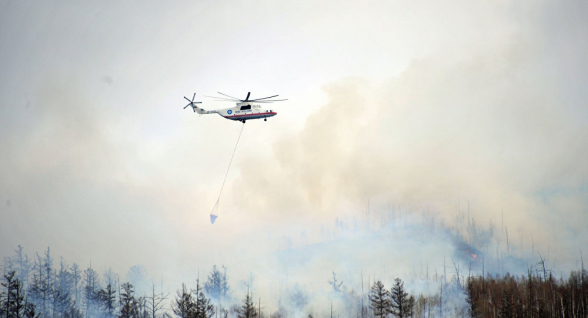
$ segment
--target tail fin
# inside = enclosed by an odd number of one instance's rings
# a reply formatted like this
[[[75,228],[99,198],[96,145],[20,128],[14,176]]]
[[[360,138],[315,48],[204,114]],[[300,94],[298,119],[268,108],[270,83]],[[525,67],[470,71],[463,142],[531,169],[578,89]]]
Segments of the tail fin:
[[[197,107],[199,106],[193,105],[192,107],[195,113],[196,111],[199,114],[205,114],[208,112],[202,108]]]
[[[196,113],[201,114],[205,114],[208,112],[202,108],[201,108],[196,105],[200,103],[198,102],[193,102],[189,104],[186,107],[190,106],[193,110]]]
[[[210,114],[217,113],[217,111],[216,110],[208,111],[195,105],[192,105],[193,111],[201,115],[204,114]]]

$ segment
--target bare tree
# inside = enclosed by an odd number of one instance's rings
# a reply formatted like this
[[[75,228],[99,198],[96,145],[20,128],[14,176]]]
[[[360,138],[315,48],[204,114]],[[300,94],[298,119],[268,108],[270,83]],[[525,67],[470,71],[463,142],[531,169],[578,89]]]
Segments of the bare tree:
[[[86,315],[88,316],[93,315],[99,304],[98,292],[101,288],[98,274],[95,270],[90,267],[84,271],[83,275],[84,283],[84,303],[86,310]]]
[[[28,281],[31,270],[31,264],[27,254],[26,256],[23,251],[25,249],[19,244],[16,250],[15,249],[16,254],[15,259],[15,264],[18,269],[16,276],[21,282],[25,291],[28,287]]]
[[[81,281],[81,275],[82,273],[80,269],[78,264],[74,262],[70,270],[71,277],[72,281],[72,285],[73,291],[72,295],[75,297],[74,302],[75,306],[79,308],[80,301],[79,286],[79,285]]]
[[[551,270],[546,268],[546,264],[548,260],[548,259],[543,257],[539,252],[540,261],[536,264],[537,266],[537,272],[542,272],[544,281],[547,281],[547,274],[552,272]]]
[[[42,317],[47,317],[50,313],[51,297],[53,290],[52,268],[53,264],[53,260],[50,254],[50,250],[48,247],[44,259],[37,253],[33,268],[34,268],[33,281],[30,287],[29,291],[32,301]]]
[[[343,283],[342,281],[340,282],[337,281],[336,275],[334,271],[333,272],[333,280],[328,282],[333,288],[333,291],[337,293],[341,291],[341,287]]]
[[[168,296],[168,294],[163,295],[163,291],[161,294],[156,294],[155,291],[155,286],[153,282],[152,284],[152,291],[151,296],[146,298],[150,308],[152,318],[156,318],[157,314],[157,312],[161,311],[163,308],[163,304],[166,299]]]
[[[452,260],[454,267],[455,272],[457,280],[457,284],[459,288],[461,288],[460,273],[459,264],[456,264],[455,261]]]
[[[62,256],[60,262],[60,267],[58,272],[56,269],[54,277],[55,278],[54,287],[52,294],[52,301],[54,316],[62,317],[72,304],[72,292],[73,286],[71,274],[69,270],[69,266],[65,262]]]

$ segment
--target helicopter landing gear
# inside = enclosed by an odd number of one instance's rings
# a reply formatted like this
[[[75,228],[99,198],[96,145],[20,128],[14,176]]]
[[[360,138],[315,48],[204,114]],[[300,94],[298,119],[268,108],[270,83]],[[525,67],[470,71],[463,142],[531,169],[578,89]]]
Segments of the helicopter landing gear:
[[[264,118],[264,121],[267,121],[267,118]]]
[[[242,120],[242,123],[245,124],[246,120]]]

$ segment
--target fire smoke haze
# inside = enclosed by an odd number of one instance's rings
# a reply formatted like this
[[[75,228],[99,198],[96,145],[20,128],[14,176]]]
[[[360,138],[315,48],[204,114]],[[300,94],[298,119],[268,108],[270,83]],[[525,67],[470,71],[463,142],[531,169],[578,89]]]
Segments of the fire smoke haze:
[[[291,280],[305,281],[308,290],[325,289],[333,269],[354,276],[362,269],[380,275],[400,275],[412,269],[400,259],[388,262],[394,254],[414,263],[429,262],[438,268],[454,249],[449,240],[436,240],[438,234],[408,229],[386,236],[349,234],[332,226],[336,218],[352,225],[355,219],[377,219],[390,212],[423,214],[453,227],[457,215],[468,212],[478,225],[506,225],[515,242],[550,255],[550,260],[571,268],[588,241],[588,195],[585,178],[588,173],[588,21],[588,5],[582,1],[468,1],[432,2],[384,1],[365,4],[333,2],[248,3],[208,2],[185,5],[75,4],[4,1],[0,5],[0,256],[8,256],[19,243],[31,254],[51,246],[54,255],[102,269],[110,267],[123,274],[134,264],[143,264],[151,276],[177,285],[216,264],[227,264],[234,287],[252,272],[261,280],[286,267]],[[255,97],[277,94],[290,100],[272,106],[279,116],[246,124],[220,204],[220,218],[211,226],[208,215],[214,204],[241,124],[213,116],[198,116],[180,107],[194,90],[200,96],[218,91],[243,97],[250,90]],[[228,107],[204,99],[203,108]],[[381,261],[371,269],[369,260],[380,257]],[[310,276],[321,284],[311,287]]]

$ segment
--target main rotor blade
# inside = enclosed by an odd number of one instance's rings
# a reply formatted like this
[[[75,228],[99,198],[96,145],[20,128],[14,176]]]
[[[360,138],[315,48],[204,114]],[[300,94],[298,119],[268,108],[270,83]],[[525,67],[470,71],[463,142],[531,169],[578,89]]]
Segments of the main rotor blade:
[[[204,96],[206,97],[215,98],[214,102],[215,101],[225,101],[236,102],[240,102],[241,100],[226,99],[217,97],[209,96]]]
[[[250,93],[249,91],[246,98],[244,101],[249,101]]]
[[[193,101],[195,98],[196,93],[195,92],[191,101]]]
[[[289,99],[279,99],[277,100],[266,100],[258,101],[259,102],[263,102],[261,103],[266,102],[270,102],[285,101]]]
[[[231,98],[236,100],[243,101],[239,99],[232,96],[230,96],[220,92],[217,92],[220,94]]]
[[[270,103],[274,102],[285,101],[289,99],[283,99],[281,100],[269,100],[255,101],[255,103]]]
[[[190,102],[191,102],[193,101],[184,96],[184,98]]]
[[[261,98],[257,98],[249,101],[255,101],[267,99],[279,96],[280,95],[275,95],[273,96]]]

